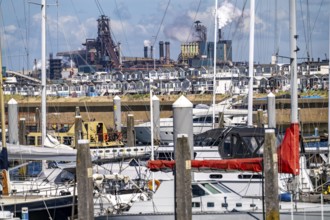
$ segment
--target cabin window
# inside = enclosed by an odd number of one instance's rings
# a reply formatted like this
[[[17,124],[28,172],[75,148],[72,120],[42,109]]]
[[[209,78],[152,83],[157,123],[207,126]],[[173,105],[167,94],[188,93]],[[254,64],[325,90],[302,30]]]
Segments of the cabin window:
[[[106,150],[105,153],[110,153],[110,150]]]
[[[200,202],[192,202],[192,208],[199,208],[200,206]]]
[[[103,150],[99,150],[98,153],[103,153]]]
[[[118,151],[122,152],[125,150],[121,149]]]
[[[253,153],[258,147],[258,145],[255,138],[253,137],[243,137],[244,141],[247,143],[248,147],[248,149],[252,151]]]
[[[213,179],[221,179],[224,177],[220,174],[212,174],[208,176],[210,177],[208,178]]]
[[[210,192],[213,194],[220,194],[221,192],[216,189],[217,188],[211,187],[213,186],[208,183],[204,183],[203,185],[202,183],[203,187],[204,187]]]
[[[113,150],[114,153],[118,151],[117,150]]]
[[[220,184],[216,183],[212,183],[213,186],[221,191],[225,193],[231,193],[231,191],[224,186]]]
[[[239,177],[237,178],[242,179],[262,179],[262,175],[257,174],[251,175],[253,174],[241,174],[237,176]]]
[[[207,192],[198,185],[192,185],[192,196],[194,197],[198,197],[202,196],[209,195]]]
[[[138,151],[137,147],[136,149],[135,147],[133,151]]]
[[[215,207],[214,203],[212,202],[207,202],[207,206],[208,208],[212,208]]]
[[[131,152],[131,149],[127,149],[127,152]]]

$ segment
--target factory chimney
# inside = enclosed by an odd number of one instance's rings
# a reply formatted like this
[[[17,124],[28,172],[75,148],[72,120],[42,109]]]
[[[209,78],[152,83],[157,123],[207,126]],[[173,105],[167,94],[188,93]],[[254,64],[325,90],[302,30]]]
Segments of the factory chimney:
[[[148,47],[146,46],[144,46],[144,58],[148,58]]]
[[[164,57],[164,43],[165,42],[161,41],[159,43],[159,57],[160,55],[159,59],[160,57],[160,62],[163,63]]]
[[[220,41],[222,37],[221,29],[219,27],[218,32],[218,41]]]
[[[153,46],[151,44],[150,49],[150,58],[153,59]]]
[[[165,57],[165,63],[168,64],[170,63],[170,42],[165,42],[165,54],[166,52]]]

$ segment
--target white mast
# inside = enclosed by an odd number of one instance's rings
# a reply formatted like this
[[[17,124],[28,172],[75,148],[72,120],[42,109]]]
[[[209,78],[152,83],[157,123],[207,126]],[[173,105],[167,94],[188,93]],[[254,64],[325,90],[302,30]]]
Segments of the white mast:
[[[5,117],[5,109],[4,104],[3,87],[3,80],[2,63],[2,54],[1,37],[0,40],[0,100],[1,118],[2,141],[2,148],[6,148],[6,134]]]
[[[297,39],[298,37],[296,31],[296,5],[295,0],[290,0],[290,50],[291,64],[290,68],[291,74],[291,86],[290,84],[291,90],[291,123],[298,123],[298,109],[297,88]]]
[[[213,100],[212,104],[213,106],[212,110],[213,108],[212,114],[213,112],[212,123],[212,128],[215,128],[215,105],[216,87],[216,64],[217,56],[216,47],[217,41],[216,43],[217,37],[217,12],[218,2],[219,1],[215,0],[215,7],[214,24],[214,48],[213,71],[214,71],[213,76]]]
[[[253,126],[253,117],[252,119],[253,111],[253,79],[254,73],[253,75],[254,69],[254,36],[255,16],[255,0],[251,0],[250,3],[250,32],[249,51],[249,74],[248,93],[248,126]]]
[[[42,16],[41,29],[41,45],[42,43],[41,50],[41,94],[42,98],[41,105],[41,121],[42,141],[42,147],[44,147],[45,140],[46,136],[46,123],[47,125],[46,118],[46,0],[41,0],[41,11]]]
[[[329,68],[328,83],[329,83],[328,86],[328,94],[329,92],[328,97],[328,164],[330,164],[330,137],[329,139],[330,133],[330,105],[329,107],[330,101],[330,91],[329,93],[330,89],[330,15],[329,17],[329,44],[328,42],[329,48],[329,53],[328,57],[329,61]]]

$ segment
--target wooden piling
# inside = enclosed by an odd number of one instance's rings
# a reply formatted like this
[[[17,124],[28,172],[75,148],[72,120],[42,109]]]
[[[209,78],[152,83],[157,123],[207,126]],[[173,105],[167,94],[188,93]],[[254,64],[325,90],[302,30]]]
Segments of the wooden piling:
[[[264,161],[264,165],[265,187],[265,194],[266,216],[266,220],[279,220],[279,209],[278,186],[278,159],[276,151],[277,147],[276,146],[276,140],[275,133],[274,129],[265,129],[265,140],[263,157]]]
[[[79,106],[76,106],[75,112],[75,116],[80,116],[80,110]]]
[[[263,110],[262,109],[258,109],[257,112],[257,126],[259,127],[263,127],[263,122],[264,124],[263,119],[264,121],[263,116]]]
[[[219,128],[224,128],[224,113],[223,112],[219,112],[219,117],[218,124]]]
[[[134,121],[134,115],[132,114],[128,114],[127,119],[127,145],[128,147],[132,147],[135,146],[135,138]]]
[[[20,118],[19,125],[19,143],[22,145],[26,145],[26,119],[24,118]]]
[[[77,162],[76,160],[77,166],[76,168],[77,172],[77,177],[78,199],[78,220],[93,220],[94,218],[93,190],[93,181],[92,177],[93,173],[91,158],[89,145],[89,141],[85,139],[78,140],[77,157]]]
[[[175,153],[175,159],[176,163],[175,170],[175,220],[188,220],[192,219],[192,206],[191,183],[191,156],[189,143],[187,135],[179,134],[176,142]]]
[[[78,140],[83,139],[82,126],[82,117],[80,115],[76,115],[78,116],[75,116],[75,134],[74,141],[75,145],[74,145],[77,150],[78,144]]]

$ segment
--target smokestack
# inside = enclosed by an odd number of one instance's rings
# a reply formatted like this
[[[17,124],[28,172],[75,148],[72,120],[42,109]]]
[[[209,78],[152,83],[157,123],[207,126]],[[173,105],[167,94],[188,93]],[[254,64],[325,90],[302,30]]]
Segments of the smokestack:
[[[148,47],[146,46],[144,46],[144,58],[148,58]]]
[[[222,37],[221,34],[222,36],[221,31],[221,29],[219,27],[218,32],[218,41],[220,41]]]
[[[170,63],[170,42],[165,42],[165,54],[166,52],[165,57],[165,63],[168,64]]]
[[[153,46],[150,46],[150,58],[153,59]]]
[[[159,43],[159,50],[160,62],[163,62],[164,56],[164,43],[165,42],[161,41]]]

